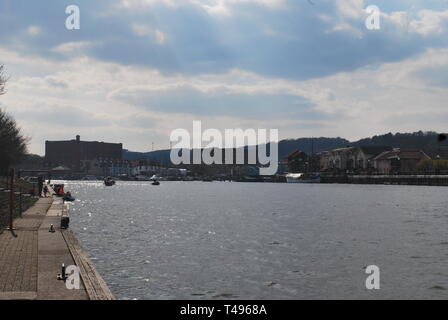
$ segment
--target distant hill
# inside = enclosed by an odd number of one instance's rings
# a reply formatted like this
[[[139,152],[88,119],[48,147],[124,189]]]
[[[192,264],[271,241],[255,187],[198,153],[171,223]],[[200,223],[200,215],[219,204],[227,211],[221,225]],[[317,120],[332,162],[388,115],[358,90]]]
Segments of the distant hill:
[[[425,132],[419,131],[412,133],[402,133],[378,135],[352,142],[342,138],[330,138],[326,137],[312,138],[303,138],[283,140],[279,142],[279,159],[283,159],[292,151],[298,149],[308,154],[321,152],[348,146],[390,146],[396,148],[428,149],[440,146],[448,146],[448,140],[441,142],[438,141],[438,133],[434,132]],[[123,150],[123,158],[126,160],[134,160],[145,159],[159,161],[166,164],[170,164],[170,150],[161,150],[143,153]]]
[[[288,155],[292,150],[298,149],[310,154],[332,149],[346,146],[350,143],[348,140],[340,138],[326,138],[323,137],[319,138],[304,138],[283,140],[279,142],[279,159],[282,159]],[[135,160],[144,159],[158,161],[165,164],[170,163],[170,150],[161,150],[143,153],[124,150],[123,153],[123,158],[126,160]]]
[[[123,159],[126,160],[140,160],[145,159],[147,160],[158,161],[162,163],[170,163],[170,150],[160,150],[149,152],[134,152],[126,150],[123,150]]]
[[[398,133],[394,134],[390,133],[382,135],[374,136],[370,138],[365,138],[352,143],[350,145],[359,146],[390,146],[396,148],[405,148],[424,149],[433,148],[439,146],[448,146],[448,141],[440,142],[439,143],[438,138],[439,134],[435,132],[427,132],[420,131],[412,133]]]
[[[279,142],[279,159],[285,158],[288,154],[297,149],[302,151],[308,154],[317,153],[334,149],[344,147],[350,144],[348,140],[341,138],[332,138],[320,137],[318,138],[304,138],[283,140]]]

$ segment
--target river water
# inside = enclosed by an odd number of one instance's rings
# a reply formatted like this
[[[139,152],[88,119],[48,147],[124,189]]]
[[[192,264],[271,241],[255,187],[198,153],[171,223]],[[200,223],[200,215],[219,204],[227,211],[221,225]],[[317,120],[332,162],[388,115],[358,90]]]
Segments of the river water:
[[[448,189],[444,187],[409,186],[242,183],[226,182],[161,182],[161,186],[153,186],[148,182],[118,182],[114,187],[106,187],[100,182],[72,182],[66,182],[67,188],[78,199],[71,206],[71,227],[79,239],[83,248],[118,299],[413,299],[448,299]],[[367,290],[365,284],[367,276],[365,269],[370,264],[380,268],[380,290]]]

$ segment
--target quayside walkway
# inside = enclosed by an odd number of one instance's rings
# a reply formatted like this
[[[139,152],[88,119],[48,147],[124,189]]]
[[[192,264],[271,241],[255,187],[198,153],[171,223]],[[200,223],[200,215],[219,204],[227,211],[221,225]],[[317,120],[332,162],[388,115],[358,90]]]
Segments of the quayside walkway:
[[[35,205],[23,213],[21,218],[14,220],[14,232],[7,230],[0,231],[0,300],[105,300],[111,300],[115,298],[93,265],[82,251],[76,238],[70,230],[60,230],[60,223],[64,205],[59,198],[41,198]],[[68,289],[63,281],[57,279],[57,275],[61,273],[61,264],[66,266],[75,265],[79,267],[81,279],[79,289]],[[49,232],[50,225],[54,226],[56,232]]]

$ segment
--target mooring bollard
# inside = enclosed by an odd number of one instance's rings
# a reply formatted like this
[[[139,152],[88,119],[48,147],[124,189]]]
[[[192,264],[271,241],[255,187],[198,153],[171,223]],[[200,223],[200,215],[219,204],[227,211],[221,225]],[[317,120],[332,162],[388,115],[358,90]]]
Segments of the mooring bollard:
[[[61,274],[58,274],[57,276],[57,280],[63,280],[65,282],[67,278],[66,275],[66,268],[64,263],[62,263],[61,270]]]
[[[68,216],[62,216],[61,219],[61,228],[63,229],[67,229],[69,228],[69,224],[70,220]]]

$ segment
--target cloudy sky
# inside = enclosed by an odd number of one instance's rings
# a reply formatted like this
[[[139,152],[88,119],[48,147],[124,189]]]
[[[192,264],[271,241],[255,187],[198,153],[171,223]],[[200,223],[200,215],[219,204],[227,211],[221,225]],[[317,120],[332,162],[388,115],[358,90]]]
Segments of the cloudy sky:
[[[82,139],[124,143],[125,148],[135,151],[149,151],[153,142],[155,149],[168,148],[170,132],[177,128],[192,129],[192,120],[201,120],[206,128],[277,128],[281,139],[308,136],[339,136],[352,140],[377,134],[423,130],[447,131],[448,109],[448,0],[148,0],[46,1],[0,0],[0,63],[4,64],[10,77],[6,95],[0,97],[0,107],[14,116],[27,135],[31,136],[30,152],[44,154],[44,140],[69,139],[80,133]],[[67,30],[65,7],[79,5],[81,16],[81,30]],[[365,25],[367,15],[365,7],[376,4],[381,10],[380,30],[368,30]]]

